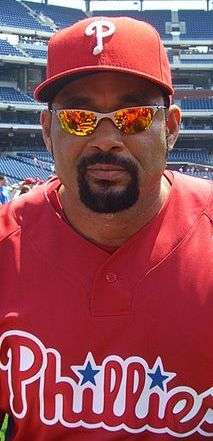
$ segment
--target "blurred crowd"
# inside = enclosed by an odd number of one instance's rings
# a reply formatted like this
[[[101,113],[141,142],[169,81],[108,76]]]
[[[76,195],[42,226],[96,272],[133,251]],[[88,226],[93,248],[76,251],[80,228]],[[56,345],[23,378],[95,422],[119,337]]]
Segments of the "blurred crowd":
[[[4,175],[0,173],[0,205],[2,205],[14,199],[16,199],[22,195],[22,194],[26,193],[36,186],[41,185],[44,181],[38,178],[28,178],[24,180],[17,183],[11,184],[10,184],[8,180]]]

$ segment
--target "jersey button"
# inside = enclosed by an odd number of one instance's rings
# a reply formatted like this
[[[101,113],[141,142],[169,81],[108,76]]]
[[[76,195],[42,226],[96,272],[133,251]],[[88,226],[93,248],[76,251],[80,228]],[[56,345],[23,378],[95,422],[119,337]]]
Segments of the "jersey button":
[[[114,273],[107,273],[105,276],[106,281],[109,283],[115,283],[117,280],[117,275]]]

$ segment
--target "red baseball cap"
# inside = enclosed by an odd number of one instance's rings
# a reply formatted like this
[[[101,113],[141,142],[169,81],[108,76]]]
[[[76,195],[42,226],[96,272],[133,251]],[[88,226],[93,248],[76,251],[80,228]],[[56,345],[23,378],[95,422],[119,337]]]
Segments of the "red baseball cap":
[[[50,102],[62,87],[74,78],[86,73],[102,71],[115,71],[132,74],[149,80],[159,86],[163,90],[166,95],[172,95],[174,91],[172,86],[171,71],[166,51],[158,33],[151,25],[145,22],[126,17],[92,17],[78,22],[73,25],[62,30],[53,35],[49,41],[48,50],[47,77],[45,81],[38,85],[34,92],[35,98],[41,102]]]

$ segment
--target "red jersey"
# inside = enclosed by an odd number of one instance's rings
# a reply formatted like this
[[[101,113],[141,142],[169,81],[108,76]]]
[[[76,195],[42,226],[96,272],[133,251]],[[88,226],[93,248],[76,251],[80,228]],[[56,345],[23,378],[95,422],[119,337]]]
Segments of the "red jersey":
[[[0,410],[9,414],[10,439],[14,441],[83,441],[172,440],[181,438],[189,440],[213,439],[213,276],[212,195],[210,182],[192,178],[177,173],[165,172],[172,185],[167,203],[152,220],[113,253],[103,250],[77,233],[64,219],[54,200],[59,181],[55,179],[1,208],[0,231]]]

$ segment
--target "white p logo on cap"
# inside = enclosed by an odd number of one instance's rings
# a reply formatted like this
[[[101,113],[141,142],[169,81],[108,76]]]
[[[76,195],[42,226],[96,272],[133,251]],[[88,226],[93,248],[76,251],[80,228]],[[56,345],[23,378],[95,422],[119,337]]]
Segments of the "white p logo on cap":
[[[106,37],[110,36],[114,33],[116,28],[113,22],[109,20],[104,19],[101,19],[93,21],[86,27],[85,31],[85,35],[90,36],[96,34],[96,36],[97,44],[93,50],[93,54],[96,55],[100,54],[103,50],[103,39]]]

